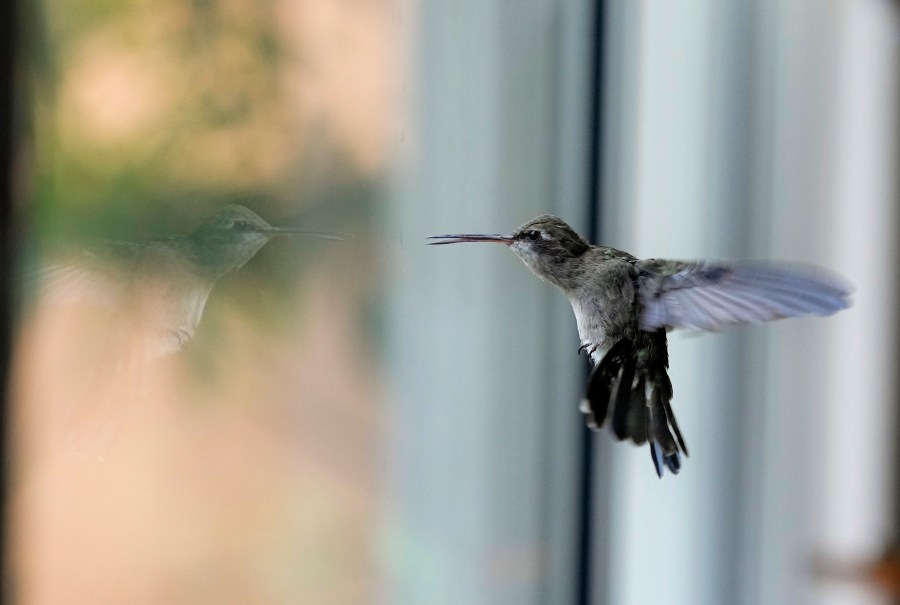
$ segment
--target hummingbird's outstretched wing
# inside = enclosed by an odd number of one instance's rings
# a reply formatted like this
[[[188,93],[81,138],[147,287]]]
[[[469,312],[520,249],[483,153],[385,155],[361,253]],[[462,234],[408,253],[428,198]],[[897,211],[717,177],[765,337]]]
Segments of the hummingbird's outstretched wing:
[[[40,303],[85,310],[92,316],[103,319],[101,327],[106,331],[130,334],[133,348],[148,359],[177,352],[191,339],[200,321],[206,301],[214,282],[198,265],[185,238],[171,237],[138,245],[126,242],[98,242],[95,246],[62,256],[39,272]]]
[[[135,264],[140,252],[138,245],[127,242],[99,241],[90,247],[71,249],[56,255],[50,262],[37,271],[37,285],[46,302],[62,305],[90,304],[114,311],[122,302],[123,293],[131,280]]]
[[[662,327],[713,330],[726,324],[752,323],[806,315],[830,315],[849,306],[850,287],[840,279],[816,269],[799,265],[742,262],[722,263],[701,261],[691,262],[650,259],[636,262],[638,297],[642,308],[640,322],[642,330],[652,331]]]

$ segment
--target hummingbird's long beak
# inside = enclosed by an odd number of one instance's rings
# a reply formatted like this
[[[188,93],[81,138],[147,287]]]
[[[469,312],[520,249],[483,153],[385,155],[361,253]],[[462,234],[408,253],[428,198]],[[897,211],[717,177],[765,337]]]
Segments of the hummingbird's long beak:
[[[456,234],[454,235],[449,235],[433,236],[426,239],[433,240],[443,240],[441,241],[433,241],[427,243],[430,245],[438,245],[469,242],[482,242],[501,243],[509,246],[514,240],[512,236],[497,234]]]
[[[272,236],[284,236],[288,235],[305,236],[335,241],[343,241],[347,238],[340,233],[308,231],[294,228],[284,227],[269,227],[263,233]]]

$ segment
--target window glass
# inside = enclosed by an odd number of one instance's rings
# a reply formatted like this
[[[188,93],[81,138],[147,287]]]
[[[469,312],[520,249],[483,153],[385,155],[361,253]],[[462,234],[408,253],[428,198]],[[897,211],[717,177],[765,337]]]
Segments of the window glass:
[[[22,271],[24,298],[17,338],[13,393],[15,476],[12,504],[16,593],[27,603],[363,603],[375,592],[378,473],[383,445],[376,293],[379,289],[377,215],[398,122],[395,49],[401,36],[397,8],[389,2],[176,1],[66,2],[30,5],[26,16],[37,37],[27,51],[33,125],[27,255]],[[269,226],[341,237],[273,232]]]
[[[569,309],[503,249],[428,248],[424,237],[454,231],[508,231],[540,213],[558,212],[577,225],[584,212],[586,88],[590,22],[579,2],[523,1],[515,10],[501,2],[417,3],[400,0],[65,1],[35,3],[26,10],[30,134],[25,157],[27,238],[24,242],[12,390],[14,481],[11,491],[11,558],[16,595],[25,603],[563,603],[573,598],[577,551],[577,457],[584,425],[576,405],[582,370]]]

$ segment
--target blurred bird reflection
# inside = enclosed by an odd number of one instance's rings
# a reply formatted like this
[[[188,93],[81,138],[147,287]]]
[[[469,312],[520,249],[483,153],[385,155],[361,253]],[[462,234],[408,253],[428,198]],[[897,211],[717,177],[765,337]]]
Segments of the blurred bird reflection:
[[[108,242],[65,256],[40,272],[40,304],[53,306],[54,312],[67,307],[74,315],[72,341],[65,349],[78,354],[61,360],[65,364],[92,362],[82,373],[81,393],[72,393],[73,416],[67,438],[69,446],[88,456],[105,457],[127,410],[120,403],[144,392],[148,362],[180,351],[196,333],[211,291],[218,280],[243,266],[275,236],[302,236],[332,240],[342,240],[338,234],[271,225],[247,207],[233,204],[222,208],[189,234],[165,236],[142,243]]]
[[[16,587],[27,603],[196,603],[367,602],[372,589],[375,464],[380,441],[375,402],[377,378],[357,319],[372,283],[354,271],[365,236],[346,222],[315,218],[354,234],[339,243],[303,236],[273,242],[241,270],[215,281],[215,276],[247,259],[234,259],[227,265],[202,256],[212,250],[192,240],[214,237],[224,210],[187,235],[149,239],[143,244],[109,244],[62,258],[46,270],[43,293],[22,313],[17,336],[14,375],[13,445],[16,483],[11,501]],[[192,283],[199,292],[190,313],[164,305]]]

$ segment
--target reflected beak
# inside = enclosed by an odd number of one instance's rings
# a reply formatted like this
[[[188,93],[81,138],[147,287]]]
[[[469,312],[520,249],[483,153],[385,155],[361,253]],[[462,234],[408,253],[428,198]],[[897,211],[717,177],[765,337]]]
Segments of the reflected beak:
[[[457,234],[453,235],[449,235],[433,236],[426,239],[432,240],[441,240],[428,242],[429,245],[438,245],[468,242],[484,242],[499,243],[509,245],[514,241],[512,236],[497,234]]]
[[[308,231],[294,228],[282,227],[270,227],[262,232],[270,236],[294,235],[299,236],[305,236],[335,241],[343,241],[347,238],[340,233]]]

